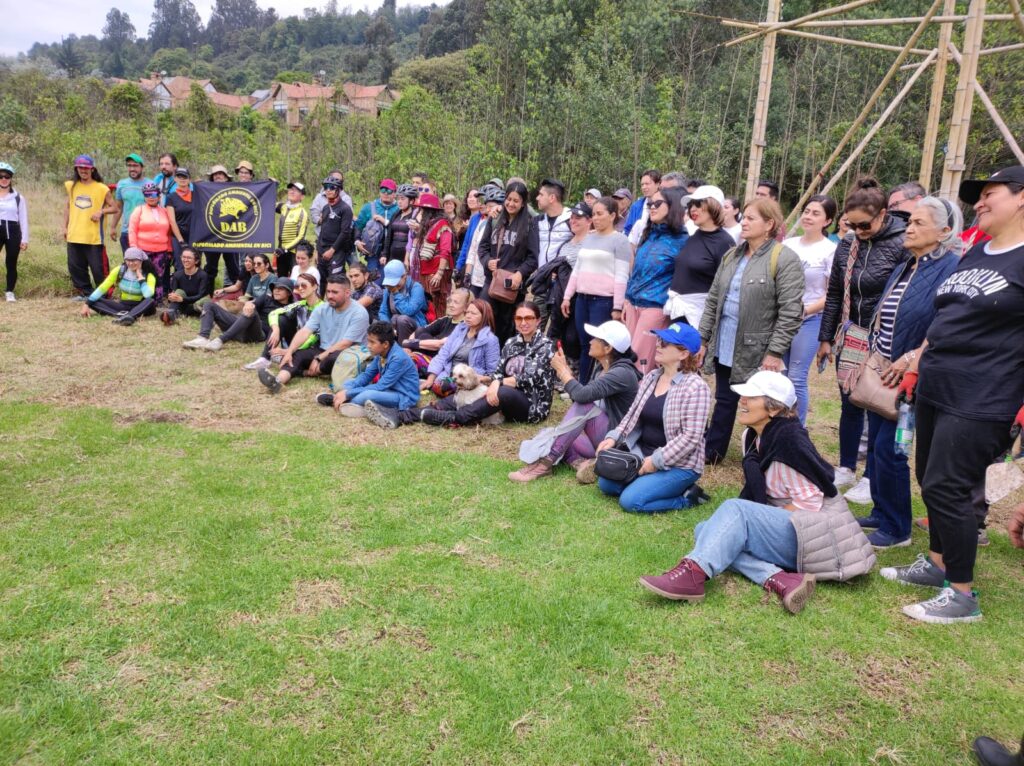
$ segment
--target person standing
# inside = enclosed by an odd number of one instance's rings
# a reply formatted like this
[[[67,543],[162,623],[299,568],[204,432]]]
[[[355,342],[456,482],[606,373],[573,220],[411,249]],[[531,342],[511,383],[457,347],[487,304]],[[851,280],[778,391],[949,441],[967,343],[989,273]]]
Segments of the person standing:
[[[452,273],[454,265],[454,234],[449,221],[441,209],[441,205],[435,194],[424,193],[418,196],[416,205],[421,211],[420,224],[409,259],[409,274],[419,274],[418,281],[433,306],[435,317],[440,316],[447,305],[447,298],[452,288]]]
[[[5,250],[6,288],[5,296],[7,303],[16,301],[14,290],[17,280],[17,266],[20,253],[28,249],[29,243],[29,229],[27,203],[20,193],[13,188],[13,179],[15,172],[13,166],[5,162],[0,162],[0,249]]]
[[[68,195],[68,203],[65,209],[61,233],[67,245],[68,272],[76,294],[73,299],[83,301],[92,293],[94,286],[103,282],[108,272],[108,264],[104,255],[101,230],[103,216],[119,211],[91,156],[82,154],[75,158],[73,172],[73,180],[65,181],[65,188]]]
[[[387,243],[390,224],[399,210],[396,198],[398,188],[394,179],[386,178],[379,183],[379,195],[377,199],[363,205],[353,225],[356,250],[366,258],[366,262],[371,271],[378,273],[381,269],[380,258],[387,255],[384,249]],[[372,238],[367,230],[368,225],[377,230]],[[367,234],[366,241],[363,240],[364,230]]]
[[[125,157],[125,161],[128,177],[119,180],[115,188],[114,197],[117,208],[110,222],[110,238],[119,240],[122,250],[126,250],[130,245],[128,234],[129,222],[133,211],[144,203],[143,188],[149,181],[143,177],[144,164],[141,156],[137,153],[131,153]]]
[[[560,181],[551,179],[543,180],[536,196],[538,212],[537,221],[539,246],[538,255],[538,268],[542,267],[555,257],[563,244],[573,237],[569,224],[570,211],[564,207],[565,187]]]
[[[646,218],[645,214],[647,210],[646,204],[660,187],[662,176],[660,171],[652,168],[644,171],[641,177],[640,183],[641,197],[633,203],[632,196],[626,189],[619,189],[612,196],[621,202],[625,202],[628,194],[629,203],[625,210],[620,210],[624,219],[619,230],[628,236],[631,232],[633,227]],[[626,191],[626,195],[621,194]]]
[[[171,191],[166,194],[165,205],[173,214],[174,221],[181,236],[181,241],[174,239],[171,244],[174,256],[174,267],[176,272],[183,268],[181,256],[183,245],[189,245],[191,225],[194,205],[193,200],[193,188],[190,182],[190,171],[182,166],[174,169],[174,184],[170,187]]]
[[[290,276],[295,260],[295,248],[305,240],[309,222],[309,215],[304,206],[305,187],[301,182],[292,181],[286,187],[287,200],[276,207],[279,215],[278,228],[278,246],[275,270],[279,276]]]
[[[143,189],[144,204],[133,211],[129,223],[129,246],[143,249],[157,277],[156,300],[161,301],[170,290],[170,270],[172,251],[171,241],[176,241],[180,246],[184,246],[184,240],[176,225],[173,210],[159,206],[160,194],[158,187],[151,182],[147,182]]]
[[[351,246],[352,220],[352,209],[340,196],[341,188],[340,183],[329,176],[322,184],[326,204],[319,212],[320,217],[318,221],[320,227],[317,244],[318,258],[318,267],[321,273],[321,285],[324,290],[330,276],[343,276],[348,258],[348,251]]]
[[[178,167],[178,161],[175,155],[171,153],[164,153],[158,158],[159,171],[152,181],[159,188],[161,195],[161,204],[166,205],[170,196],[174,193],[176,187],[179,181],[179,177],[177,173]]]

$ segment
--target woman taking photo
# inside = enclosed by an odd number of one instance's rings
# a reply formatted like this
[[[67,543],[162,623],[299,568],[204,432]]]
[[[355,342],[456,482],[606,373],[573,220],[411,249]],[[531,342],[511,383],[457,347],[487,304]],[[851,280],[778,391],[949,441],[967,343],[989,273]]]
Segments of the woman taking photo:
[[[618,215],[616,201],[610,197],[603,197],[592,207],[592,231],[584,238],[561,304],[561,314],[567,319],[572,311],[581,348],[589,347],[590,338],[585,329],[586,324],[597,326],[611,319],[621,320],[632,255],[632,249],[627,237],[615,228]],[[583,354],[580,359],[580,380],[585,383],[589,382],[591,367],[589,355]],[[576,296],[575,307],[572,307],[572,298]]]
[[[134,209],[129,220],[128,229],[129,246],[143,249],[157,276],[156,300],[160,302],[169,290],[172,253],[172,238],[182,247],[185,241],[177,226],[173,210],[160,206],[160,195],[159,188],[151,182],[147,182],[141,190],[146,203]]]
[[[979,601],[972,588],[978,536],[972,493],[984,482],[986,470],[1009,446],[1011,424],[1024,424],[1024,296],[1024,165],[1001,169],[988,179],[962,182],[959,199],[974,206],[980,228],[993,238],[988,242],[976,245],[958,262],[956,271],[938,288],[935,317],[928,329],[925,348],[919,359],[920,383],[913,367],[909,367],[899,388],[916,403],[916,473],[929,519],[929,554],[908,566],[882,569],[883,578],[941,589],[935,597],[903,609],[911,618],[934,623],[970,622],[981,619]]]
[[[20,253],[28,249],[29,237],[27,202],[13,187],[14,168],[6,162],[0,162],[0,249],[5,249],[6,287],[5,299],[8,303],[16,300],[14,292],[17,280],[17,264]]]
[[[836,471],[836,487],[854,484],[859,446],[864,429],[865,411],[851,403],[847,394],[841,391],[853,364],[844,362],[841,348],[848,338],[859,337],[861,347],[865,344],[869,325],[890,275],[908,255],[903,248],[904,220],[887,214],[885,194],[876,181],[869,178],[858,181],[856,188],[847,198],[843,215],[855,236],[843,238],[837,247],[829,280],[818,339],[820,343],[816,356],[818,363],[826,357],[831,361],[839,354],[838,374],[842,401],[839,428],[840,464]],[[853,502],[871,503],[868,476],[864,478],[845,496]],[[869,441],[868,450],[874,449]]]
[[[704,465],[704,432],[711,401],[710,390],[700,375],[696,353],[702,344],[698,332],[687,324],[674,323],[666,329],[654,331],[659,340],[655,354],[658,367],[642,378],[635,400],[617,427],[610,431],[597,447],[597,453],[620,444],[643,459],[638,476],[627,484],[600,477],[597,483],[603,493],[618,497],[620,505],[627,512],[654,513],[690,507],[687,492],[700,478]]]
[[[485,279],[481,295],[486,297],[494,312],[496,333],[502,345],[515,335],[516,328],[513,318],[516,313],[516,306],[525,298],[525,282],[538,266],[539,237],[536,223],[527,210],[528,191],[524,183],[512,180],[506,187],[502,211],[498,216],[487,221],[478,248],[478,257],[484,267]]]
[[[828,238],[828,229],[835,219],[838,205],[828,195],[815,195],[810,198],[804,207],[800,220],[803,236],[786,239],[783,243],[797,254],[803,267],[805,282],[805,290],[803,298],[803,321],[790,350],[784,359],[788,377],[793,381],[797,396],[797,408],[801,423],[806,424],[809,400],[807,381],[810,368],[816,357],[821,318],[835,251],[837,244]]]
[[[628,329],[641,374],[653,369],[656,341],[652,331],[667,326],[668,320],[663,309],[669,293],[669,288],[680,251],[687,240],[685,225],[686,208],[682,201],[683,190],[676,188],[664,188],[654,192],[648,202],[648,223],[639,241],[626,289],[622,320]]]
[[[927,330],[935,315],[935,299],[937,290],[958,265],[962,216],[958,208],[947,201],[928,196],[918,202],[910,215],[903,244],[911,256],[894,270],[884,290],[872,323],[871,347],[889,364],[881,374],[883,383],[895,390],[905,373],[919,359]],[[911,493],[908,457],[895,451],[896,422],[868,410],[869,438],[874,448],[869,454],[868,471],[874,506],[869,516],[858,520],[863,528],[876,528],[867,538],[877,548],[902,547],[911,543]]]
[[[783,368],[782,360],[799,328],[803,311],[804,280],[802,267],[796,254],[774,240],[784,218],[777,202],[768,198],[754,198],[743,210],[741,243],[724,257],[712,283],[700,324],[700,333],[703,343],[699,356],[707,372],[716,376],[716,403],[706,439],[706,460],[713,464],[720,462],[727,452],[739,399],[730,386],[742,383],[760,369],[777,372]]]

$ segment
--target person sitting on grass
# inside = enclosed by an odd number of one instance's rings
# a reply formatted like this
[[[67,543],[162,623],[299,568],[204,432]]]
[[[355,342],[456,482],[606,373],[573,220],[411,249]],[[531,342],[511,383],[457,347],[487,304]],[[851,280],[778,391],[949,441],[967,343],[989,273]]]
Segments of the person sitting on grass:
[[[455,386],[452,376],[454,367],[461,363],[469,364],[481,377],[486,377],[497,368],[500,361],[500,351],[497,337],[494,333],[494,320],[490,305],[482,299],[475,299],[469,303],[460,322],[453,325],[453,329],[429,364],[427,377],[418,384],[421,390],[431,390],[439,396],[454,393]],[[449,296],[449,304],[471,293],[461,287]]]
[[[196,253],[192,248],[187,246],[181,249],[180,257],[183,268],[175,271],[171,278],[170,291],[167,296],[167,306],[161,314],[161,320],[167,325],[173,324],[181,315],[200,316],[202,309],[196,305],[208,295],[208,276],[205,271],[199,268]]]
[[[701,502],[701,492],[695,486],[704,468],[704,434],[711,401],[710,390],[700,375],[696,355],[702,345],[698,331],[686,323],[673,323],[666,329],[653,331],[658,338],[655,353],[657,368],[643,376],[636,396],[622,420],[597,446],[595,454],[620,444],[643,459],[638,476],[628,484],[599,477],[598,484],[603,493],[618,497],[622,509],[629,512],[657,513],[690,507]]]
[[[457,288],[448,295],[446,306],[446,314],[423,327],[416,330],[413,337],[403,342],[402,346],[407,352],[414,353],[418,352],[428,359],[436,354],[444,344],[447,339],[464,320],[467,309],[472,299],[472,293],[467,288]]]
[[[455,397],[443,398],[426,408],[395,409],[368,402],[366,406],[366,417],[381,428],[395,428],[402,424],[421,422],[438,426],[465,426],[478,423],[500,411],[507,421],[537,423],[547,418],[553,397],[554,375],[550,362],[554,349],[551,340],[538,331],[540,311],[536,304],[526,301],[516,307],[514,319],[518,332],[505,343],[497,369],[482,382],[488,384],[486,395],[460,408]]]
[[[367,310],[371,323],[377,321],[384,295],[384,290],[371,279],[369,269],[360,262],[349,266],[348,276],[352,285],[352,299],[362,305]]]
[[[296,282],[301,274],[306,273],[314,277],[318,286],[321,278],[320,272],[313,260],[313,246],[307,241],[303,240],[296,245],[294,257],[294,264],[290,272],[289,277]]]
[[[374,356],[364,370],[354,378],[344,382],[340,391],[336,393],[326,392],[318,395],[317,400],[320,404],[333,407],[345,417],[364,417],[364,405],[371,401],[383,406],[404,409],[412,407],[417,403],[420,395],[418,373],[412,360],[398,345],[394,329],[389,322],[377,321],[368,326],[366,346]]]
[[[416,329],[426,324],[427,299],[422,286],[408,275],[402,261],[389,261],[384,268],[384,273],[382,283],[387,292],[383,299],[379,314],[380,320],[390,322],[394,327],[400,344],[413,335]]]
[[[254,257],[250,252],[244,255],[242,272],[234,282],[212,291],[211,295],[214,300],[218,301],[239,300],[242,296],[243,292],[255,274]],[[215,274],[211,277],[208,272],[208,288],[212,287]],[[208,264],[210,258],[217,254],[207,254]],[[235,257],[230,254],[226,257]]]
[[[285,307],[273,310],[268,317],[269,333],[260,357],[242,367],[246,370],[257,370],[269,368],[274,361],[279,361],[296,333],[306,324],[311,313],[322,301],[319,296],[319,275],[305,273],[300,276],[294,288],[301,299]],[[306,346],[314,345],[318,339],[314,334],[306,341]]]
[[[535,439],[524,443],[530,458],[539,452],[542,456],[517,471],[509,473],[509,480],[525,483],[544,476],[552,475],[554,466],[563,461],[573,467],[580,483],[593,483],[595,479],[593,471],[596,449],[609,430],[616,428],[636,397],[640,375],[635,365],[637,357],[631,349],[631,336],[624,323],[610,320],[597,327],[588,324],[586,331],[590,335],[589,354],[598,372],[586,386],[576,379],[561,348],[552,356],[551,365],[573,403],[557,427],[543,430]]]
[[[782,373],[760,370],[746,382],[732,387],[740,397],[739,420],[746,428],[742,436],[744,485],[739,498],[724,501],[710,518],[696,525],[694,547],[675,567],[662,575],[640,577],[642,587],[671,600],[700,601],[704,597],[705,581],[731,568],[778,596],[784,609],[792,613],[800,612],[813,593],[816,580],[845,580],[870,571],[876,559],[873,549],[834,485],[834,470],[817,451],[798,417],[796,392],[793,383]]]
[[[155,313],[155,304],[156,274],[149,262],[145,252],[138,248],[129,247],[124,253],[124,262],[118,270],[112,271],[95,289],[88,297],[80,312],[83,317],[98,313],[114,317],[113,323],[129,327],[141,316]],[[119,291],[117,299],[104,297],[116,284]]]
[[[262,292],[259,296],[245,301],[240,312],[236,315],[215,302],[209,302],[204,305],[200,319],[200,329],[197,337],[184,343],[183,347],[191,349],[201,349],[212,352],[220,351],[224,343],[234,340],[245,343],[262,343],[269,333],[268,316],[273,311],[287,306],[292,302],[294,285],[290,279],[281,277],[271,280],[274,286],[267,292]],[[218,326],[222,331],[220,337],[210,339],[214,325]],[[265,257],[257,256],[257,261]]]
[[[362,346],[366,341],[369,319],[365,308],[351,299],[351,283],[345,275],[335,273],[328,277],[326,285],[326,301],[317,305],[304,326],[296,333],[281,360],[280,372],[275,376],[267,369],[258,370],[259,380],[270,392],[276,394],[297,374],[308,377],[329,376],[340,353],[351,346]],[[306,342],[315,334],[320,338],[317,344],[306,347]]]

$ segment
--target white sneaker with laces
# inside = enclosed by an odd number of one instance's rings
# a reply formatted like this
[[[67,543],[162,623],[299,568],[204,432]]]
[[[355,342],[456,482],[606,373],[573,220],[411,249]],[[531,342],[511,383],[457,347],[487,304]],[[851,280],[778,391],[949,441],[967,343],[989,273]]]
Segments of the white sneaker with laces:
[[[198,336],[190,341],[183,342],[183,348],[194,349],[206,349],[210,340],[201,336]]]
[[[840,466],[834,466],[835,476],[834,483],[837,488],[854,484],[856,480],[855,472],[848,468]]]
[[[205,351],[215,352],[219,351],[223,346],[223,341],[218,337],[208,341],[205,347]]]
[[[243,370],[255,370],[266,369],[271,366],[271,361],[262,356],[243,366]]]
[[[862,477],[854,486],[843,495],[850,502],[861,505],[868,505],[872,503],[872,499],[870,487],[870,482],[868,478]]]
[[[16,302],[16,298],[13,291],[7,291],[5,294],[6,302]]]

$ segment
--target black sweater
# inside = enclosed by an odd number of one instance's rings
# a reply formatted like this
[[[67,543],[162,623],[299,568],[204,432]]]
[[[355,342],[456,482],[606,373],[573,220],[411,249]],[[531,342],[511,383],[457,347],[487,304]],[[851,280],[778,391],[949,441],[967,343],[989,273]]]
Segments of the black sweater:
[[[768,503],[767,488],[765,475],[772,462],[780,462],[794,469],[818,487],[828,499],[838,494],[834,482],[834,469],[820,456],[803,425],[794,417],[775,417],[764,427],[758,443],[755,431],[749,428],[743,432],[742,442],[744,449],[743,467],[745,483],[739,498],[764,504]]]
[[[353,243],[352,236],[353,213],[351,208],[339,197],[335,206],[328,205],[323,209],[320,223],[321,227],[317,245],[319,253],[329,249],[344,253],[350,252]]]

